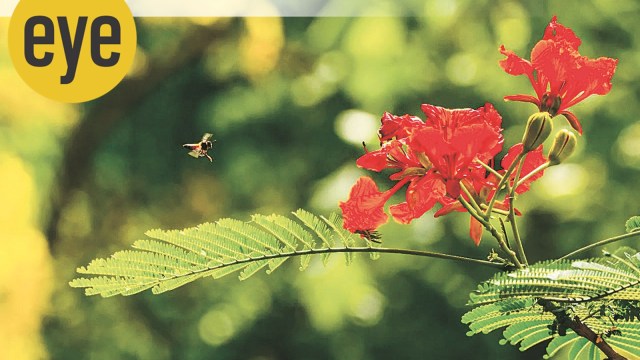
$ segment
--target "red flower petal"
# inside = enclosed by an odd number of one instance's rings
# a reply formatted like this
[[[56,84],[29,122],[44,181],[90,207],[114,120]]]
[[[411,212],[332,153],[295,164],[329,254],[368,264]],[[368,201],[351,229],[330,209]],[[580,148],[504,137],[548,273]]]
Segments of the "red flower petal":
[[[576,116],[571,112],[567,111],[563,111],[561,114],[565,116],[571,126],[581,135],[582,135],[582,127]]]
[[[345,202],[339,204],[343,214],[343,227],[353,233],[360,231],[372,231],[387,222],[388,218],[383,209],[384,204],[391,194],[383,193],[379,191],[377,186],[371,178],[367,177],[360,177],[350,191],[349,199]]]
[[[540,40],[534,47],[531,52],[531,62],[537,73],[537,81],[539,88],[537,93],[539,97],[547,90],[554,94],[559,94],[562,86],[571,86],[571,83],[566,80],[577,70],[578,65],[575,58],[580,56],[576,49],[567,46],[568,44],[564,42],[558,42],[551,40]]]
[[[449,214],[449,213],[454,212],[466,212],[466,210],[458,200],[455,200],[445,197],[440,201],[443,205],[443,207],[438,210],[434,215],[434,217],[438,217]]]
[[[446,195],[445,185],[439,177],[435,176],[431,172],[411,182],[406,193],[406,202],[391,206],[390,211],[394,219],[398,222],[404,224],[409,224],[412,220],[420,217],[434,206],[437,201]]]
[[[407,137],[415,129],[425,125],[421,119],[417,117],[408,115],[398,116],[393,115],[385,111],[381,119],[382,124],[379,130],[380,141],[383,142],[390,140],[394,138],[399,140]]]
[[[532,103],[538,106],[540,105],[540,100],[530,95],[519,94],[517,95],[509,95],[504,97],[505,102],[506,101],[512,101],[527,102]]]
[[[387,157],[388,149],[381,148],[377,150],[368,152],[363,155],[356,160],[356,166],[369,170],[379,172],[386,168],[388,164],[387,161]]]
[[[496,131],[500,130],[502,119],[500,115],[490,102],[477,109],[463,108],[465,109],[450,109],[428,104],[422,104],[421,107],[427,118],[425,122],[425,126],[439,129],[455,129],[474,124],[484,124],[488,125]]]
[[[611,81],[615,71],[618,61],[617,59],[606,58],[602,57],[597,59],[588,59],[577,54],[575,59],[576,67],[568,76],[566,81],[569,86],[566,86],[560,94],[562,101],[558,112],[561,112],[587,98],[592,95],[605,95],[610,91],[612,86]]]
[[[517,143],[519,144],[514,145],[509,149],[507,153],[503,158],[501,162],[501,165],[503,169],[508,169],[512,164],[516,157],[521,153],[522,153],[523,148],[523,144],[521,143]]]
[[[458,181],[469,175],[469,168],[478,166],[472,163],[476,157],[484,162],[488,162],[501,150],[503,139],[501,135],[485,124],[475,124],[456,128],[447,128],[443,130],[432,128],[424,128],[415,132],[410,145],[415,151],[423,151],[444,179]],[[457,197],[458,193],[453,193],[452,197]]]
[[[408,141],[408,147],[418,153],[424,153],[431,163],[435,172],[446,185],[448,197],[457,198],[460,194],[460,181],[470,176],[480,165],[474,162],[476,158],[484,162],[490,162],[497,153],[501,151],[503,142],[501,127],[502,118],[492,105],[488,103],[478,109],[448,109],[427,104],[422,104],[422,109],[427,116],[424,127],[415,130]]]
[[[392,140],[382,144],[381,148],[377,150],[368,152],[356,160],[356,164],[360,167],[373,171],[379,172],[387,168],[394,168],[403,170],[412,167],[420,167],[422,166],[419,161],[414,155],[411,149],[405,149],[405,146],[403,142],[398,140]]]
[[[500,132],[502,131],[501,125],[502,121],[502,117],[491,103],[486,103],[483,107],[478,108],[477,111],[483,113],[484,122],[492,127],[495,131]]]
[[[500,53],[506,56],[507,58],[499,61],[499,65],[503,68],[503,70],[509,74],[513,75],[532,74],[534,69],[529,61],[522,58],[515,54],[513,51],[505,49],[504,45],[501,45],[499,49]]]
[[[553,16],[550,22],[546,28],[543,36],[543,40],[551,39],[555,41],[565,41],[572,47],[577,50],[580,45],[581,45],[581,41],[570,28],[565,27],[557,22],[557,16]]]
[[[472,217],[470,219],[470,236],[474,242],[477,247],[480,244],[482,237],[484,227],[476,218]]]

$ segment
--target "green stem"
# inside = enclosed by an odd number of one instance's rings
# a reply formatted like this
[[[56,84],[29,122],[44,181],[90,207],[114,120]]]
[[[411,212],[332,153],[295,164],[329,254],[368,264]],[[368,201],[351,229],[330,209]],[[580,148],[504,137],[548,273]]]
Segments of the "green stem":
[[[575,255],[594,248],[597,247],[618,241],[626,239],[631,237],[640,235],[640,232],[633,232],[625,234],[605,239],[578,249],[561,257],[556,260],[561,260]]]
[[[519,182],[518,180],[521,174],[522,169],[524,164],[524,160],[520,160],[519,163],[514,180],[515,185],[511,189],[509,196],[509,213],[508,217],[511,227],[513,235],[516,250],[518,257],[522,263],[526,266],[528,266],[528,262],[526,256],[523,246],[516,220],[515,211],[515,204],[516,195],[515,190],[517,189]]]
[[[482,216],[474,211],[473,207],[465,200],[460,196],[458,199],[463,206],[471,215],[483,225],[486,230],[488,230],[497,241],[500,247],[503,251],[510,259],[515,267],[519,269],[524,267],[520,262],[515,252],[510,249],[502,235],[493,225]]]
[[[607,255],[615,259],[624,264],[629,268],[633,270],[634,272],[640,275],[640,269],[630,262],[611,253]]]
[[[467,257],[429,251],[393,248],[370,247],[340,247],[336,248],[325,248],[300,250],[282,253],[270,254],[261,256],[244,258],[204,269],[201,271],[207,271],[229,266],[258,261],[270,260],[278,258],[333,253],[384,253],[410,255],[416,256],[436,258],[469,263],[491,267],[504,269],[506,267],[503,264]]]
[[[516,251],[519,258],[525,266],[528,266],[528,261],[524,250],[522,241],[519,232],[517,224],[516,219],[514,207],[511,200],[510,205],[510,209],[508,217],[510,223],[514,239]]]
[[[470,192],[462,182],[460,182],[460,186],[462,190],[467,196],[469,198],[469,202],[478,214],[480,214],[483,212],[473,196]]]
[[[509,214],[508,211],[503,210],[494,208],[492,211],[494,213],[507,216]],[[488,207],[488,206],[484,204],[480,204],[480,206],[482,210],[486,210]]]
[[[501,226],[502,233],[504,237],[506,243],[510,248],[509,240],[506,229],[505,222],[502,218],[498,218]]]
[[[497,198],[502,187],[507,183],[510,176],[522,158],[524,153],[520,153],[513,162],[507,170],[498,184],[495,192],[491,200],[488,205],[487,211],[485,212],[484,217],[487,221],[489,219],[495,202]]]
[[[521,185],[537,173],[544,170],[550,166],[550,162],[547,161],[547,162],[541,165],[532,171],[517,182],[517,187]]]
[[[515,196],[515,191],[518,187],[519,181],[524,164],[524,158],[523,156],[521,160],[519,160],[515,176],[514,177],[514,186],[510,189],[509,193],[509,197],[513,200]]]
[[[482,166],[486,170],[494,175],[499,179],[502,180],[503,176],[504,175],[502,175],[490,166],[488,165],[476,158],[475,161]]]

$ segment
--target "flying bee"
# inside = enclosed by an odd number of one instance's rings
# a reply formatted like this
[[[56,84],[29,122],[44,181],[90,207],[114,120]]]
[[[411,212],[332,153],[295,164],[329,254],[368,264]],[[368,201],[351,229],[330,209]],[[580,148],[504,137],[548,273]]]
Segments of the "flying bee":
[[[185,144],[181,145],[185,148],[190,150],[188,154],[193,157],[196,158],[204,157],[208,158],[211,163],[213,159],[207,152],[211,149],[213,144],[217,140],[210,140],[213,134],[209,133],[205,133],[199,143]]]

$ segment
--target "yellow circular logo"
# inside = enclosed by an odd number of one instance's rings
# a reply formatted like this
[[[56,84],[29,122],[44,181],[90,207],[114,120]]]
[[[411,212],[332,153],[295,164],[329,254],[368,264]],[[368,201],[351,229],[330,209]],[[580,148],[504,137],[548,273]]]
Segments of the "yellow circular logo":
[[[43,96],[63,102],[75,103],[91,100],[103,95],[115,87],[123,78],[131,67],[136,52],[136,31],[133,17],[124,0],[103,0],[99,1],[77,0],[21,0],[17,5],[10,20],[8,35],[10,54],[15,68],[26,83]]]

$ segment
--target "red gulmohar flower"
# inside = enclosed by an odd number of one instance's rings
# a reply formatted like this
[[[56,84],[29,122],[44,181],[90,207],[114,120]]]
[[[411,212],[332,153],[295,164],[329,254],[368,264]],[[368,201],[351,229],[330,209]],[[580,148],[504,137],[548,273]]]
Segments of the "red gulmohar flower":
[[[469,176],[473,170],[480,169],[481,165],[473,162],[476,158],[486,163],[493,159],[495,155],[501,151],[504,139],[501,133],[501,124],[502,118],[492,105],[488,103],[483,107],[476,110],[470,109],[456,109],[452,110],[426,104],[421,106],[426,115],[425,127],[415,130],[410,145],[416,151],[424,153],[433,165],[433,172],[446,186],[447,194],[454,199],[460,195],[460,180]]]
[[[581,55],[578,51],[581,41],[572,30],[558,23],[555,15],[546,28],[542,39],[532,49],[530,61],[519,57],[513,51],[505,49],[504,44],[500,48],[500,52],[507,57],[500,61],[500,66],[510,75],[527,75],[536,93],[536,97],[522,94],[506,96],[505,100],[529,102],[537,105],[540,111],[547,111],[553,116],[560,114],[565,116],[573,128],[582,134],[582,127],[576,116],[567,109],[594,94],[601,95],[607,94],[611,88],[611,80],[616,68],[618,60],[604,57],[593,60]]]
[[[387,169],[397,169],[398,171],[391,175],[391,179],[399,182],[389,191],[387,199],[409,181],[406,197],[407,201],[402,203],[391,206],[390,211],[396,221],[407,223],[420,216],[433,207],[438,200],[445,194],[444,184],[435,183],[431,172],[432,164],[423,153],[416,153],[412,148],[407,146],[405,140],[392,139],[383,143],[379,150],[369,152],[359,158],[356,162],[359,167],[378,172]],[[381,210],[387,200],[378,204]],[[368,232],[371,229],[359,229]],[[408,129],[401,129],[402,134]],[[384,137],[382,130],[380,137]],[[385,118],[383,116],[383,128]],[[426,124],[419,122],[423,126]]]
[[[433,208],[436,203],[447,205],[456,202],[461,193],[460,182],[466,179],[473,185],[473,178],[484,177],[485,171],[476,159],[489,163],[502,148],[503,140],[501,125],[501,117],[490,103],[478,109],[447,109],[431,105],[423,105],[422,109],[427,117],[425,122],[409,115],[395,116],[388,113],[383,114],[379,136],[381,143],[381,149],[368,152],[357,160],[357,165],[368,170],[379,172],[385,169],[397,170],[389,177],[398,183],[388,191],[380,192],[371,178],[362,178],[353,186],[348,201],[340,203],[344,218],[344,227],[352,232],[361,234],[371,232],[388,220],[383,210],[384,205],[389,198],[402,187],[408,183],[404,202],[390,206],[390,212],[394,219],[401,223],[408,223]]]
[[[340,207],[343,213],[344,221],[344,228],[354,233],[358,232],[373,231],[381,225],[387,222],[388,216],[384,213],[383,206],[392,193],[388,191],[385,193],[380,192],[374,181],[368,177],[361,177],[352,188],[350,192],[349,199],[345,202],[340,202]]]
[[[368,238],[378,227],[387,222],[388,216],[384,211],[384,204],[407,183],[405,201],[390,206],[389,210],[395,221],[406,224],[419,217],[439,203],[443,206],[434,216],[439,216],[456,211],[467,211],[457,199],[461,196],[469,201],[469,194],[477,204],[487,205],[494,195],[499,182],[496,176],[488,173],[477,160],[489,165],[502,149],[503,141],[500,115],[491,104],[475,109],[450,109],[424,104],[422,109],[426,115],[426,121],[408,115],[396,116],[386,112],[382,117],[379,133],[381,147],[377,150],[367,152],[356,161],[359,167],[378,172],[389,169],[394,171],[389,178],[397,183],[389,190],[382,192],[370,177],[361,177],[352,188],[348,200],[339,204],[343,213],[345,229]],[[546,161],[541,146],[525,155],[521,173],[521,179]],[[483,230],[482,224],[472,217],[470,225],[470,236],[476,244],[480,243]],[[517,144],[510,149],[501,164],[506,170],[522,151],[522,144]],[[530,182],[538,178],[541,173],[530,178],[516,189],[517,194],[528,190]],[[503,200],[495,202],[494,209],[509,210],[508,196]],[[464,185],[470,194],[462,193],[460,183]],[[515,179],[512,173],[511,187]]]

